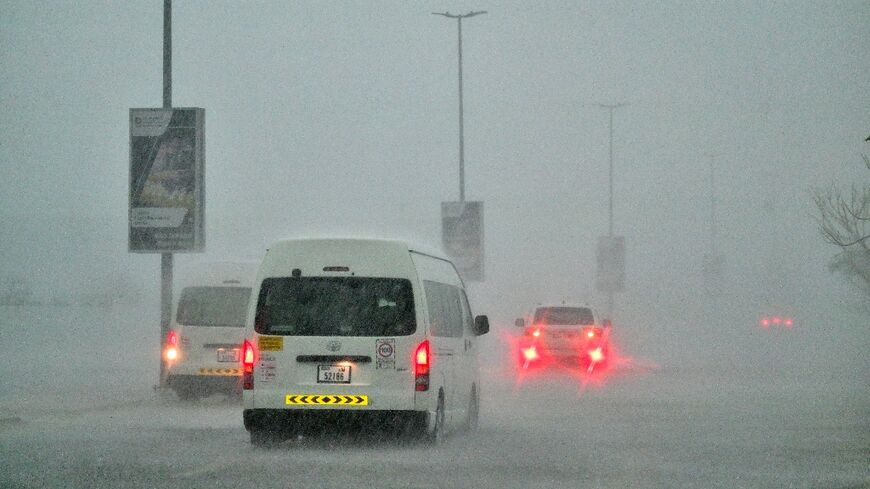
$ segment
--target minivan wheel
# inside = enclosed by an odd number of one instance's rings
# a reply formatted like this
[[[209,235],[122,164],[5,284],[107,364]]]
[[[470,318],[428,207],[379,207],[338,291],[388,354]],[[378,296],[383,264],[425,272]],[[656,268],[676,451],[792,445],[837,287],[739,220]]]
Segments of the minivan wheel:
[[[444,442],[445,430],[445,411],[443,394],[439,394],[438,403],[436,408],[435,425],[432,431],[426,434],[427,442],[433,445],[439,445]]]
[[[479,419],[479,399],[475,388],[473,386],[471,394],[465,426],[466,430],[470,432],[477,430]]]
[[[260,448],[267,448],[275,446],[277,444],[278,440],[276,433],[257,428],[252,428],[250,432],[250,441],[252,446]]]

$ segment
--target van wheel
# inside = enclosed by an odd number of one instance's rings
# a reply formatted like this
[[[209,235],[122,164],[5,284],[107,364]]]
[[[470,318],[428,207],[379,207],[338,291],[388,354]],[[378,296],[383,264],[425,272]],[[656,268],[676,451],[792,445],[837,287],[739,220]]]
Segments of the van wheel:
[[[439,445],[444,442],[445,430],[445,415],[444,398],[443,393],[439,393],[439,395],[435,418],[435,425],[432,431],[424,434],[427,442],[432,445]]]
[[[252,446],[260,448],[266,448],[273,447],[278,443],[278,438],[274,432],[268,431],[261,429],[253,428],[250,432],[250,441]]]
[[[465,424],[465,429],[470,432],[477,430],[479,419],[479,400],[475,386],[472,390],[467,413],[467,418]]]
[[[198,391],[194,387],[188,386],[176,386],[174,390],[179,400],[188,402],[191,401],[196,401],[200,398]]]

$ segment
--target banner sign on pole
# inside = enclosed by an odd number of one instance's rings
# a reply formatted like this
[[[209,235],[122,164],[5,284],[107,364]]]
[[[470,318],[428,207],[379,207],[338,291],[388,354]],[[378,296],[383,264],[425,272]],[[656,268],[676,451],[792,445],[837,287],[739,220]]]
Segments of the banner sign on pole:
[[[467,201],[465,202],[442,202],[442,240],[444,249],[455,265],[460,275],[464,280],[477,281],[484,281],[484,250],[483,217],[483,201]]]
[[[597,267],[596,288],[598,291],[610,293],[623,291],[625,279],[625,240],[623,236],[602,236],[598,238],[597,255]]]
[[[177,252],[200,252],[204,250],[204,108],[173,108],[169,109],[147,108],[137,109],[130,109],[129,241],[128,246],[129,252],[152,253]]]

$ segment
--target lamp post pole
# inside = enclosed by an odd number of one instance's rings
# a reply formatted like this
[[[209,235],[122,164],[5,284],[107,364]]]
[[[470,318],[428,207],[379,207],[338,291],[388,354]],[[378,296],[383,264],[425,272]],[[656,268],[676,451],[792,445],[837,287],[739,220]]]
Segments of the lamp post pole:
[[[629,105],[623,101],[615,104],[597,104],[603,108],[608,109],[609,113],[609,208],[608,206],[609,225],[608,236],[613,238],[613,179],[614,175],[613,158],[613,113],[615,109]],[[614,311],[614,292],[612,289],[608,291],[608,318],[612,319]]]
[[[459,95],[459,186],[460,202],[465,202],[465,176],[464,153],[464,123],[463,98],[462,43],[462,19],[488,13],[485,11],[473,11],[465,14],[450,14],[449,12],[439,13],[433,13],[433,15],[437,15],[453,19],[457,19],[458,27],[458,83],[459,87],[458,91]]]
[[[172,301],[173,263],[173,253],[164,251],[161,255],[161,316],[160,353],[159,360],[160,364],[159,371],[159,386],[163,388],[166,384],[166,366],[162,356],[162,347],[170,329]],[[172,53],[171,42],[171,0],[164,0],[163,51],[163,109],[172,109],[172,82],[171,57]]]

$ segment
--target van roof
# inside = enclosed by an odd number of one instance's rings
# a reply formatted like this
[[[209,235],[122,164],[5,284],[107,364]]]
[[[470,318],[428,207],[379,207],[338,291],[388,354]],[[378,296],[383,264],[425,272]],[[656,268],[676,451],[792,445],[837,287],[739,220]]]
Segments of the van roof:
[[[360,244],[373,244],[380,243],[386,246],[391,246],[399,247],[407,251],[430,256],[434,258],[450,261],[448,257],[441,250],[401,239],[387,238],[340,237],[310,237],[306,238],[301,238],[283,239],[276,242],[269,249],[289,246],[295,243],[299,243],[314,244],[318,242],[329,243],[341,243],[349,245]]]
[[[254,282],[259,263],[255,261],[218,261],[214,262],[199,262],[180,265],[174,275],[176,285],[181,288],[192,286],[231,286],[252,287]]]

